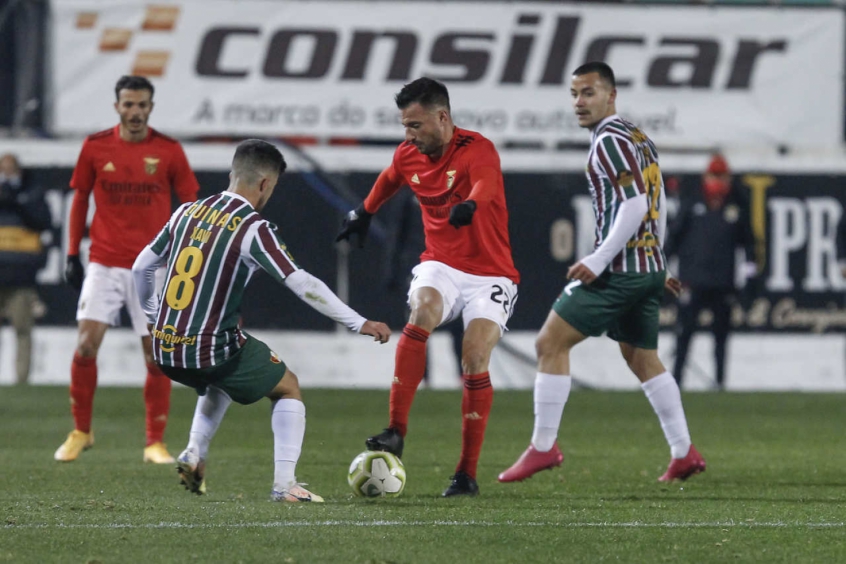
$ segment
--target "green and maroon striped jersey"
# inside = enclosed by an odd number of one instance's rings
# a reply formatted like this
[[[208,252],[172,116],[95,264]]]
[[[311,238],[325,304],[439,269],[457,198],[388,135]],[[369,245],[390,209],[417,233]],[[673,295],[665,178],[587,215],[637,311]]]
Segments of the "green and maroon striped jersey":
[[[155,360],[160,365],[184,368],[203,368],[220,364],[230,358],[246,342],[239,326],[239,308],[246,287],[253,273],[260,267],[280,282],[299,268],[276,233],[275,226],[262,218],[245,198],[232,192],[222,192],[202,200],[181,206],[149,246],[159,257],[167,257],[166,281],[163,288],[158,316],[153,332],[153,349]]]
[[[608,267],[611,272],[630,273],[646,273],[662,271],[666,268],[666,261],[658,235],[659,215],[666,212],[659,205],[664,188],[655,145],[639,128],[615,114],[604,119],[593,129],[591,145],[586,172],[596,218],[595,241],[596,249],[608,235],[619,207],[623,201],[641,194],[647,194],[648,211],[637,231],[618,255],[614,257]]]

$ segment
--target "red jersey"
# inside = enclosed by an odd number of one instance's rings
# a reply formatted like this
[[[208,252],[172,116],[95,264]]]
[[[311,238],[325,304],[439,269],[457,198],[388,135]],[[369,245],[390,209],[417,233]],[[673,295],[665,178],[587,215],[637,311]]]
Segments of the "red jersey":
[[[421,256],[421,261],[434,260],[469,274],[484,276],[504,276],[519,284],[519,274],[513,263],[508,230],[508,215],[499,156],[493,143],[479,133],[456,128],[445,154],[434,161],[409,143],[402,143],[395,152],[392,163],[380,176],[364,203],[365,209],[372,214],[404,185],[409,186],[418,198],[422,212],[426,248]],[[470,225],[457,229],[448,222],[451,206],[471,198],[478,204]]]
[[[84,229],[90,195],[93,191],[96,208],[90,230],[91,246],[89,260],[110,267],[130,268],[141,250],[157,235],[162,225],[168,221],[172,212],[172,189],[181,202],[196,201],[199,186],[180,144],[176,141],[150,128],[145,140],[135,143],[120,139],[119,126],[90,135],[85,139],[69,186],[76,191],[71,211],[68,254],[77,256]]]

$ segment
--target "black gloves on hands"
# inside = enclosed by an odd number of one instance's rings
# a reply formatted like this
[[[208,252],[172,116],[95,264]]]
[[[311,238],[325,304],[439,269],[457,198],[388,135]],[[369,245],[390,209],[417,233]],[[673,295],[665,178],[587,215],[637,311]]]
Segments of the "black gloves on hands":
[[[76,290],[81,290],[82,285],[85,274],[82,264],[78,255],[68,255],[67,257],[64,275],[67,283]]]
[[[349,240],[352,234],[357,234],[358,238],[358,247],[363,248],[373,214],[367,212],[362,202],[356,209],[349,211],[344,218],[341,230],[335,240],[337,242],[343,240]]]
[[[472,200],[466,200],[452,207],[450,211],[449,222],[452,225],[457,229],[471,224],[473,216],[477,208],[476,202]]]

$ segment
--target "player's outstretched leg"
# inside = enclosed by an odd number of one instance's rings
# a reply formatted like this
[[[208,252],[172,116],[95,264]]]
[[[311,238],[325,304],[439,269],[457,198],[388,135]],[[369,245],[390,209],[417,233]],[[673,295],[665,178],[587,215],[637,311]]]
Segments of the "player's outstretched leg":
[[[571,376],[547,374],[539,372],[536,377],[534,389],[534,402],[535,422],[531,443],[514,464],[498,476],[499,481],[505,483],[525,480],[540,471],[554,468],[562,464],[564,457],[556,442],[563,410],[569,395],[571,384]]]
[[[418,387],[424,376],[426,365],[426,345],[430,332],[409,322],[405,327],[396,349],[394,377],[390,393],[390,424],[382,433],[366,438],[366,446],[367,450],[387,451],[397,456],[402,457],[410,410]]]
[[[71,367],[71,382],[70,387],[71,407],[75,428],[68,436],[64,443],[58,448],[54,455],[55,461],[68,462],[76,460],[82,451],[89,449],[93,446],[94,440],[91,426],[93,403],[97,382],[97,374],[96,357],[84,357],[75,352]]]
[[[225,392],[214,386],[208,386],[204,395],[198,397],[189,437],[187,448],[177,457],[177,470],[180,475],[180,482],[192,493],[202,494],[206,492],[205,475],[205,466],[210,442],[214,436],[232,400]]]
[[[297,483],[295,474],[296,466],[301,452],[305,429],[305,407],[301,399],[283,398],[273,402],[271,422],[274,436],[274,457],[275,461],[274,484],[271,494],[271,500],[286,502],[324,502],[323,498],[304,488],[304,484]]]
[[[463,374],[464,387],[462,405],[462,446],[460,458],[450,485],[443,493],[443,497],[449,497],[457,495],[478,495],[479,489],[475,479],[486,428],[493,400],[493,392],[488,371],[477,374]]]
[[[195,447],[188,447],[178,457],[176,461],[177,465],[177,471],[180,476],[180,482],[189,492],[201,495],[206,493],[205,472],[205,460],[200,458],[198,451]]]
[[[146,415],[146,444],[143,455],[143,461],[159,464],[171,464],[175,461],[168,451],[166,446],[163,442],[163,437],[168,417],[172,384],[170,379],[164,375],[155,363],[149,362],[147,366],[147,373],[144,391],[144,395]]]
[[[703,458],[692,444],[681,399],[680,391],[674,377],[666,371],[642,383],[642,388],[660,421],[661,426],[671,450],[671,460],[667,470],[658,480],[663,482],[675,480],[684,480],[694,475],[705,471],[706,464]]]

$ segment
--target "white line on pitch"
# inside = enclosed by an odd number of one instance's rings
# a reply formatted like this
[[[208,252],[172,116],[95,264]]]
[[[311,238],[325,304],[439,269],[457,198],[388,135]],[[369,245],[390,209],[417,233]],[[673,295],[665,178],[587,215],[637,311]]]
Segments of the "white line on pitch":
[[[829,529],[846,527],[845,522],[701,522],[664,522],[652,523],[635,521],[631,522],[529,522],[507,521],[501,522],[479,521],[450,521],[446,520],[424,521],[398,521],[380,520],[362,521],[340,520],[327,520],[325,521],[280,521],[219,524],[168,522],[150,523],[124,523],[98,524],[76,523],[72,524],[60,523],[53,524],[37,523],[7,524],[4,529],[174,529],[233,529],[301,527],[396,527],[419,526],[454,527],[550,527],[573,528],[680,528],[747,528]]]

